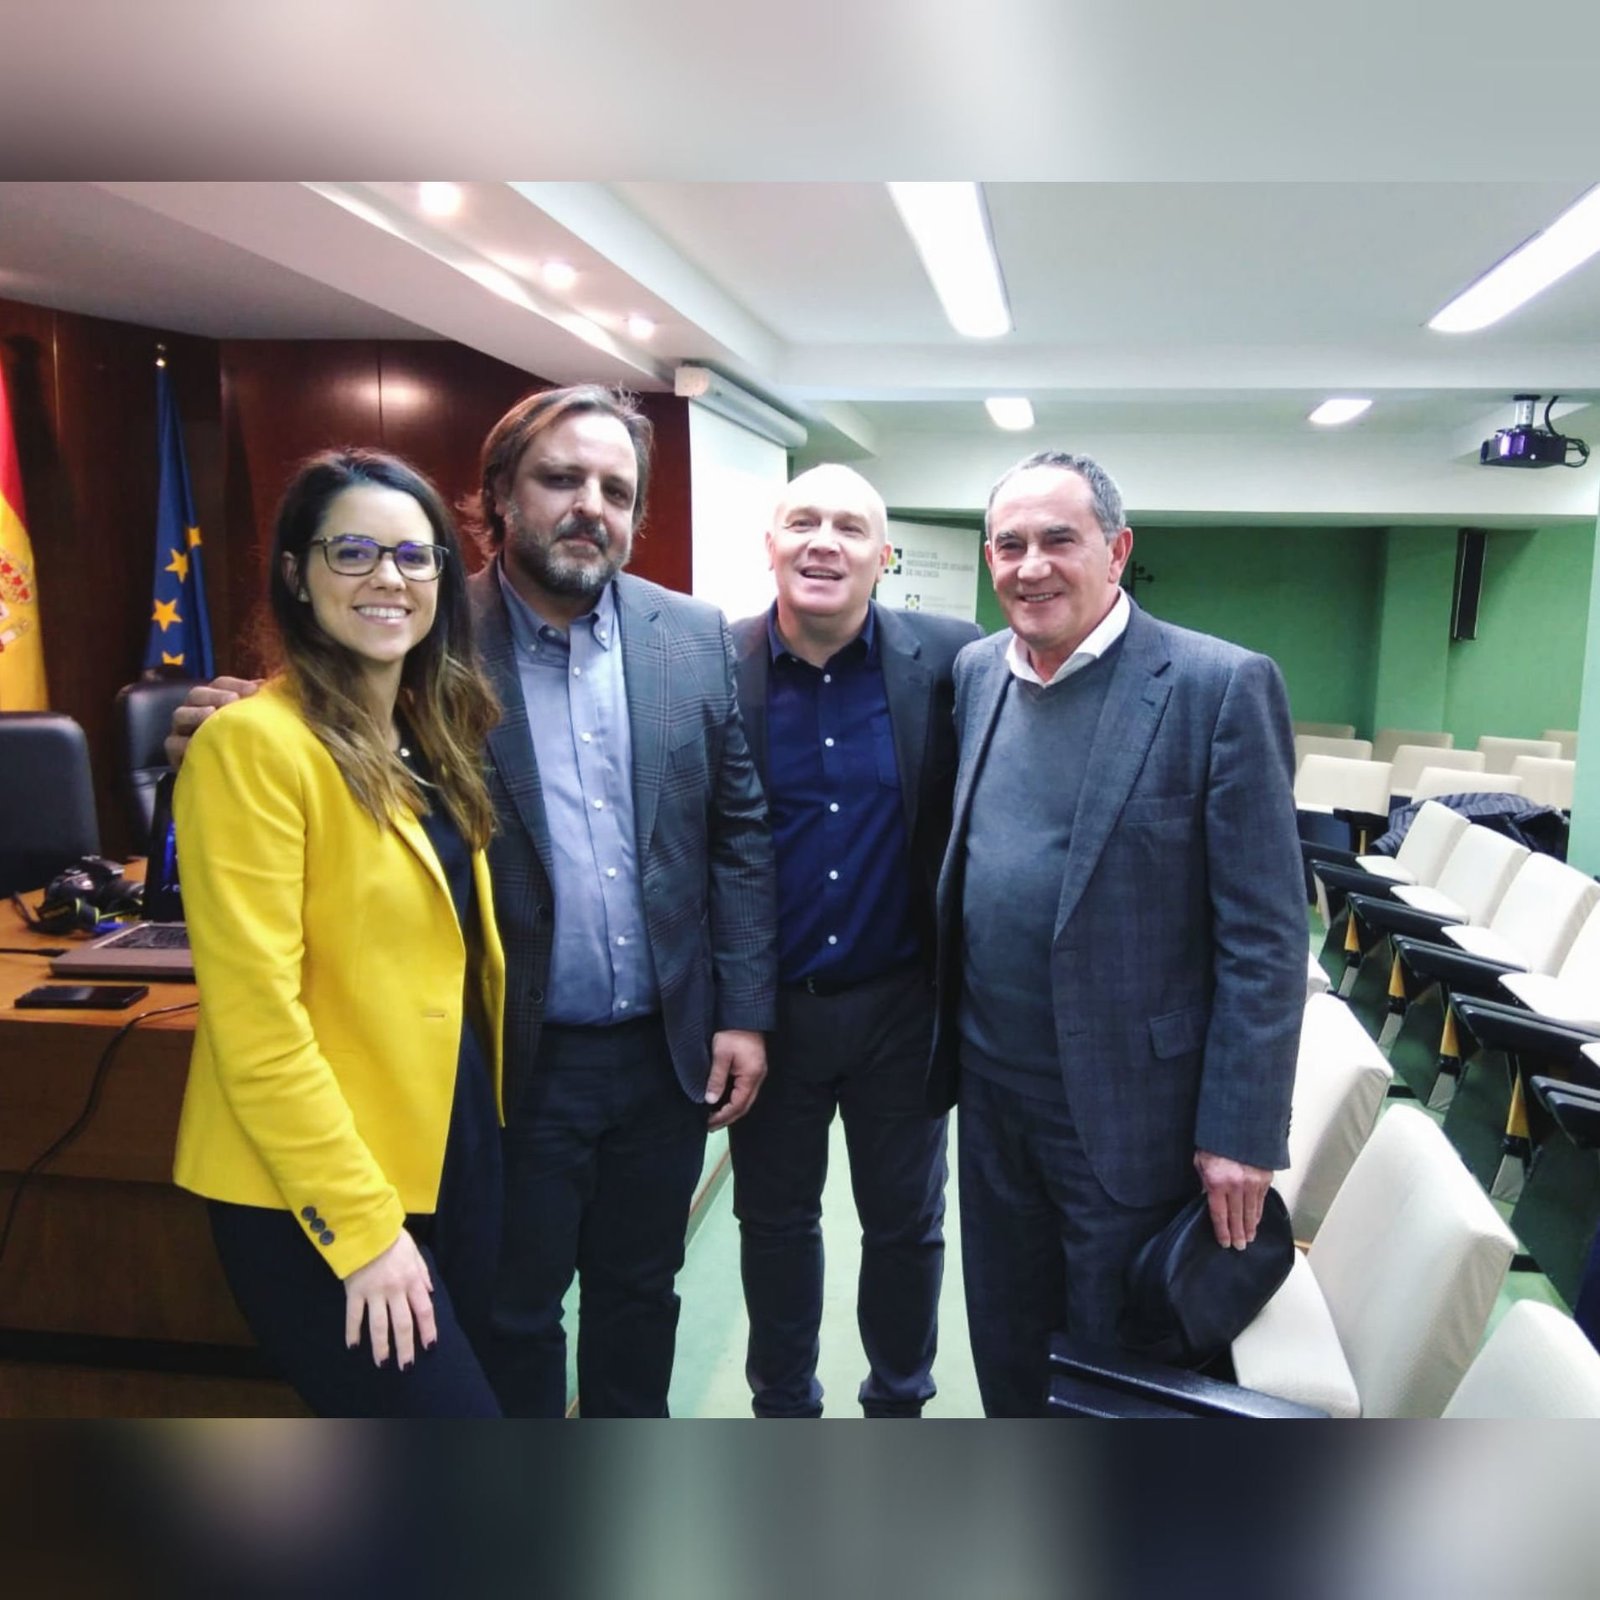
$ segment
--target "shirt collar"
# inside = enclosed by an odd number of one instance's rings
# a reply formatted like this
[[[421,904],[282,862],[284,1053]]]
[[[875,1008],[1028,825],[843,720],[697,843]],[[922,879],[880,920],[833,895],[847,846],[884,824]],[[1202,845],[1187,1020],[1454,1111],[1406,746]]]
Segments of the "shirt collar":
[[[543,643],[568,643],[565,632],[546,619],[517,592],[506,575],[503,558],[496,561],[496,575],[506,604],[514,641],[520,649],[536,651]],[[587,624],[597,645],[606,650],[611,648],[617,633],[614,585],[608,582],[596,602],[594,609],[575,620],[573,627]]]
[[[1119,589],[1110,610],[1097,626],[1087,635],[1078,648],[1054,673],[1048,684],[1058,683],[1099,659],[1122,635],[1128,625],[1131,610],[1126,591]],[[1006,661],[1013,675],[1025,682],[1041,686],[1048,686],[1033,667],[1019,638],[1013,633],[1007,648]]]
[[[869,600],[865,622],[856,637],[835,653],[834,659],[852,649],[858,641],[863,647],[861,659],[870,664],[876,659],[876,603]],[[777,627],[777,607],[775,601],[767,613],[767,634],[770,658],[774,662],[786,656],[799,660],[784,642]]]

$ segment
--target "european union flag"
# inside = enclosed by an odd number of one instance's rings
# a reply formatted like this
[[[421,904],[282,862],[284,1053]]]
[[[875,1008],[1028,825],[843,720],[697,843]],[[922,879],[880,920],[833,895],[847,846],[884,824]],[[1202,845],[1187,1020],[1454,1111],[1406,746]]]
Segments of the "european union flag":
[[[159,479],[152,617],[144,667],[178,667],[189,677],[208,681],[214,674],[212,645],[203,578],[201,540],[182,440],[180,420],[164,360],[157,365]]]

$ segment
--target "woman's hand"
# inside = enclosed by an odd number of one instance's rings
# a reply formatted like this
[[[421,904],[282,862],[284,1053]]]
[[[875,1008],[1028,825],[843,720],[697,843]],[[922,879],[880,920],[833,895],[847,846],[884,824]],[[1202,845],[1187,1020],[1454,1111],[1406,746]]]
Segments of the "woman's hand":
[[[423,1349],[431,1348],[437,1337],[431,1298],[433,1287],[426,1263],[411,1235],[403,1229],[394,1242],[376,1258],[349,1274],[344,1281],[346,1292],[346,1346],[353,1349],[360,1344],[362,1321],[367,1321],[375,1364],[382,1366],[389,1356],[391,1332],[399,1369],[404,1370],[414,1362],[417,1337]]]

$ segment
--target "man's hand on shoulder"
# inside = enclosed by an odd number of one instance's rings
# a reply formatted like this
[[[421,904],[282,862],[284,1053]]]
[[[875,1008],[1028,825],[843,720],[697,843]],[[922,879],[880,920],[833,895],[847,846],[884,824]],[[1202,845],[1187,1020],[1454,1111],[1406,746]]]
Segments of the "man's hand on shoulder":
[[[736,1121],[750,1110],[767,1070],[764,1036],[759,1032],[743,1030],[722,1030],[713,1034],[711,1070],[705,1094],[705,1102],[716,1107],[708,1121],[708,1129],[715,1130]]]
[[[1262,1213],[1265,1194],[1272,1184],[1272,1171],[1251,1166],[1201,1149],[1195,1154],[1194,1163],[1208,1197],[1210,1214],[1218,1243],[1226,1248],[1243,1249],[1254,1240]]]
[[[181,766],[190,739],[201,724],[214,710],[255,693],[261,685],[261,680],[246,680],[223,676],[192,689],[174,713],[170,732],[163,744],[168,764],[175,769]]]

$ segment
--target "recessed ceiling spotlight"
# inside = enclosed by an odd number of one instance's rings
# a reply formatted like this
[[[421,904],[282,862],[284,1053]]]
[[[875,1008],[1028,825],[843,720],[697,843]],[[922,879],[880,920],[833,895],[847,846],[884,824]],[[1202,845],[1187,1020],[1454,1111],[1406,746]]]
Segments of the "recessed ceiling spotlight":
[[[650,339],[656,331],[656,324],[650,317],[635,313],[628,316],[626,320],[626,329],[631,338],[642,341]]]
[[[462,192],[457,184],[450,182],[424,182],[419,185],[419,199],[422,211],[431,216],[444,217],[454,215],[460,208],[462,201]]]
[[[1373,404],[1369,398],[1330,398],[1319,405],[1309,414],[1308,421],[1323,426],[1335,426],[1346,423],[1363,414]]]
[[[1429,329],[1448,332],[1476,331],[1495,323],[1600,251],[1600,186],[1591,189],[1551,223],[1475,281],[1428,322]]]
[[[1030,401],[1024,397],[992,397],[984,401],[987,411],[995,425],[1008,431],[1023,431],[1033,428],[1035,420]]]
[[[1010,332],[1012,325],[999,266],[992,243],[981,186],[968,182],[906,182],[886,185],[913,241],[947,317],[957,332],[973,338],[991,338]]]
[[[559,260],[550,260],[545,262],[542,268],[542,278],[548,288],[558,291],[568,289],[576,282],[577,272],[569,263]]]

